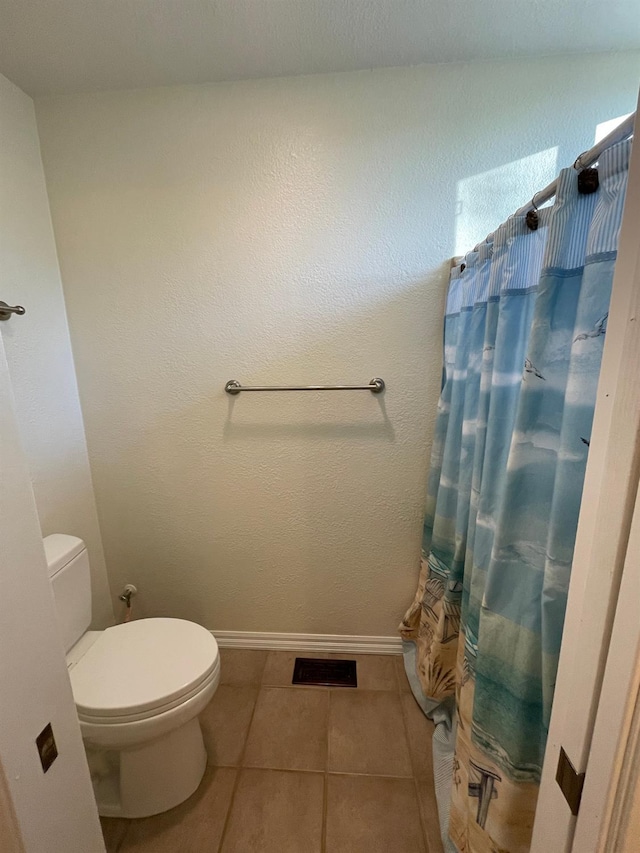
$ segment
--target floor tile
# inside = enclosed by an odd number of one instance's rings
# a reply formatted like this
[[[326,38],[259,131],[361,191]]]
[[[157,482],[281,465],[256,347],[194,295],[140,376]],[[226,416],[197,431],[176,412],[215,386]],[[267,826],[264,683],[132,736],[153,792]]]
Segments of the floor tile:
[[[402,692],[407,692],[411,693],[411,687],[406,673],[403,654],[402,655],[394,656],[394,660],[399,687]]]
[[[405,720],[414,776],[419,779],[433,778],[433,771],[432,740],[435,726],[426,716],[411,693],[402,693],[401,698]]]
[[[298,690],[290,688],[265,687],[260,691],[246,746],[244,761],[244,766],[291,770],[310,770],[325,771],[327,758],[329,696],[327,691]]]
[[[421,780],[417,781],[417,787],[420,810],[429,853],[444,853],[440,832],[437,804],[435,795],[433,779],[429,780]]]
[[[237,771],[231,768],[208,768],[198,791],[184,803],[172,810],[150,818],[132,820],[119,853],[203,853],[217,850],[221,837]]]
[[[269,686],[292,687],[303,689],[326,690],[325,686],[303,685],[292,685],[293,671],[296,657],[303,657],[323,659],[329,659],[333,655],[321,653],[286,651],[273,651],[268,654],[262,680],[263,685]]]
[[[129,825],[130,821],[119,818],[107,818],[101,817],[100,820],[107,853],[117,853],[119,850]]]
[[[331,690],[330,697],[329,740],[329,770],[350,773],[362,773],[385,776],[411,776],[412,772],[399,695],[395,693],[376,691],[342,691]]]
[[[331,658],[355,660],[357,665],[357,679],[358,689],[371,690],[397,691],[397,681],[395,673],[394,656],[390,655],[348,654],[334,654]]]
[[[324,778],[323,774],[251,769],[242,769],[221,851],[227,853],[319,853],[321,846],[323,810]],[[315,695],[299,690],[298,695]]]
[[[221,648],[220,652],[221,670],[221,685],[260,684],[268,652],[262,650],[242,649],[231,649]]]
[[[200,719],[209,764],[221,766],[238,765],[246,739],[259,688],[251,685],[220,685],[210,703],[201,714]]]
[[[397,851],[404,853],[424,853],[425,848],[414,781],[410,779],[397,779],[368,776],[338,776],[329,774],[327,792],[326,853],[391,853]]]

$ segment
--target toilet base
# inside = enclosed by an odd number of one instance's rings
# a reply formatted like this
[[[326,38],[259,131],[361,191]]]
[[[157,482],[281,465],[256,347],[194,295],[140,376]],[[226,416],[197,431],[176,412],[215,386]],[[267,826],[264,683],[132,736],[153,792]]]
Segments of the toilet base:
[[[180,804],[196,791],[205,772],[207,759],[199,721],[196,716],[185,724],[156,739],[122,751],[104,750],[87,745],[87,753],[99,814],[106,817],[141,818],[164,812]]]

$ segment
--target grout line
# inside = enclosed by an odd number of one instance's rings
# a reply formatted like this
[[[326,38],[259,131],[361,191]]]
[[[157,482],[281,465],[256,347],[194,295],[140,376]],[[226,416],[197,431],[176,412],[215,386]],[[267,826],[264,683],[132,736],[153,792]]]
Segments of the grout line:
[[[115,853],[118,853],[121,849],[123,845],[130,828],[132,821],[124,818],[115,818],[115,820],[125,821],[124,827],[124,831],[121,837],[117,842],[115,848]],[[110,818],[110,820],[114,820],[114,818]],[[104,836],[104,830],[103,832],[103,838]],[[101,828],[102,831],[102,825]]]
[[[396,681],[398,691],[401,696],[403,691],[402,686],[400,678],[400,671],[395,661],[394,662],[394,669]]]
[[[419,819],[422,830],[426,853],[431,853],[431,849],[428,834],[426,830],[425,820],[423,818],[423,811],[421,807],[420,792],[418,785],[418,781],[415,777],[413,779]]]
[[[262,772],[267,773],[277,773],[304,774],[314,776],[319,776],[324,775],[324,771],[322,770],[297,769],[276,767],[254,766],[244,766],[241,768],[228,768],[233,769]]]
[[[219,853],[221,853],[228,827],[230,817],[234,803],[239,781],[240,774],[242,768],[237,767],[231,796],[225,817],[223,828],[221,835],[219,844],[217,849]]]
[[[345,693],[374,693],[376,694],[389,693],[402,695],[404,691],[400,690],[396,681],[396,686],[391,688],[367,688],[338,685],[284,684],[275,684],[263,683],[259,685],[251,684],[250,686],[259,686],[261,688],[277,689],[306,690]],[[248,686],[250,685],[239,684],[241,685],[224,685],[227,686]]]
[[[328,705],[327,710],[327,755],[325,767],[325,775],[330,771],[330,757],[331,735],[330,736],[331,726],[332,695],[331,690],[327,691],[328,696],[327,701]]]
[[[238,761],[232,793],[226,815],[217,853],[222,853],[223,847],[228,830],[231,816],[235,801],[241,775],[245,769],[254,769],[270,771],[274,768],[245,768],[244,763],[247,745],[251,728],[253,723],[261,691],[265,688],[272,686],[263,684],[264,672],[266,668],[268,653],[266,654],[262,670],[260,674],[260,679],[256,685],[258,689],[256,698],[247,729],[243,745]],[[326,770],[325,768],[323,783],[323,821],[322,834],[324,838],[324,819],[325,801],[324,790],[326,787]],[[280,770],[275,772],[308,773],[313,773],[316,775],[323,771],[300,770]],[[329,692],[325,687],[324,689],[328,696]],[[328,760],[328,747],[327,749],[327,762]],[[324,846],[322,852],[324,853]]]
[[[323,774],[326,772],[322,769],[296,768],[276,766],[269,766],[254,764],[249,765],[243,765],[242,769],[264,771],[282,773],[298,773],[314,775]]]
[[[227,832],[234,803],[244,763],[244,758],[250,730],[253,722],[260,694],[260,684],[258,684],[258,690],[249,722],[247,727],[243,745],[239,758],[231,796],[227,810],[218,848],[218,853],[221,853]],[[266,664],[266,655],[265,657],[265,666]]]
[[[412,771],[412,777],[419,819],[422,830],[423,839],[426,853],[430,853],[430,846],[425,824],[423,817],[423,811],[421,807],[420,794],[416,774],[414,760],[414,756],[409,735],[409,727],[405,708],[405,704],[402,700],[402,692],[399,688],[401,711],[407,746],[409,752]]]
[[[248,766],[242,767],[221,765],[220,769],[240,770],[241,769],[253,771],[281,773],[304,774],[315,776],[323,775],[362,778],[372,778],[389,779],[408,782],[413,780],[414,776],[404,776],[392,775],[381,773],[361,773],[350,771],[330,770],[326,771],[320,770],[298,769],[273,767],[255,766]],[[219,766],[211,765],[210,769],[217,770]]]
[[[332,771],[328,771],[328,776],[343,776],[347,777],[392,779],[395,780],[408,782],[413,780],[414,776],[402,776],[379,773],[361,773],[349,771],[330,770]]]
[[[260,672],[260,678],[258,683],[262,686],[262,681],[264,677],[264,673],[266,669],[266,666],[268,658],[270,654],[268,650],[264,657],[264,662],[262,668]]]
[[[321,841],[321,853],[326,853],[327,818],[328,800],[328,773],[325,772],[323,782],[323,801],[322,818]]]
[[[402,694],[398,687],[387,689],[366,688],[337,685],[326,686],[322,685],[311,685],[287,684],[289,685],[263,683],[265,684],[258,685],[262,688],[279,689],[304,690],[345,693],[373,693],[378,694],[389,693],[394,694],[398,693]],[[246,686],[244,685],[231,685],[234,686]]]
[[[327,689],[327,716],[326,739],[327,746],[324,777],[323,782],[322,826],[321,833],[321,853],[326,853],[327,812],[328,808],[328,779],[329,761],[330,739],[331,705],[331,691]]]
[[[404,776],[393,774],[387,774],[379,772],[375,773],[361,773],[352,771],[332,770],[319,770],[296,768],[286,768],[269,766],[253,765],[236,766],[226,765],[209,765],[212,769],[216,768],[238,770],[242,769],[247,770],[255,770],[269,772],[302,774],[335,776],[360,777],[368,777],[390,779],[405,781],[410,781],[414,778],[413,775]]]

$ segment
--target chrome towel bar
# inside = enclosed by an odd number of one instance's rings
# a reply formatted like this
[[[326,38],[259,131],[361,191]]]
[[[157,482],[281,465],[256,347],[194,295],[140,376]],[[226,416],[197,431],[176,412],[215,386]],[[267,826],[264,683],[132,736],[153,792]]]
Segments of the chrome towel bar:
[[[26,313],[26,309],[22,306],[18,305],[14,306],[9,306],[5,301],[0,301],[0,321],[8,320],[13,314],[19,315],[23,315]]]
[[[246,391],[336,391],[368,390],[375,394],[380,393],[385,390],[385,382],[380,378],[375,378],[365,385],[310,385],[288,386],[243,386],[236,380],[229,380],[225,385],[225,391],[231,395],[236,395]]]

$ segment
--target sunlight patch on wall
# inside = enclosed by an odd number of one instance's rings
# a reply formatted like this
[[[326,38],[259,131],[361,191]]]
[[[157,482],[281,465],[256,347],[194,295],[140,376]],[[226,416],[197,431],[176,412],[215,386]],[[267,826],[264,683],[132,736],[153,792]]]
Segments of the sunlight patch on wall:
[[[598,143],[628,117],[632,113],[626,113],[615,118],[599,123],[596,127],[594,139],[594,144]]]
[[[518,208],[557,176],[558,147],[553,147],[465,179],[458,183],[457,193],[455,255],[463,255],[496,228]]]

